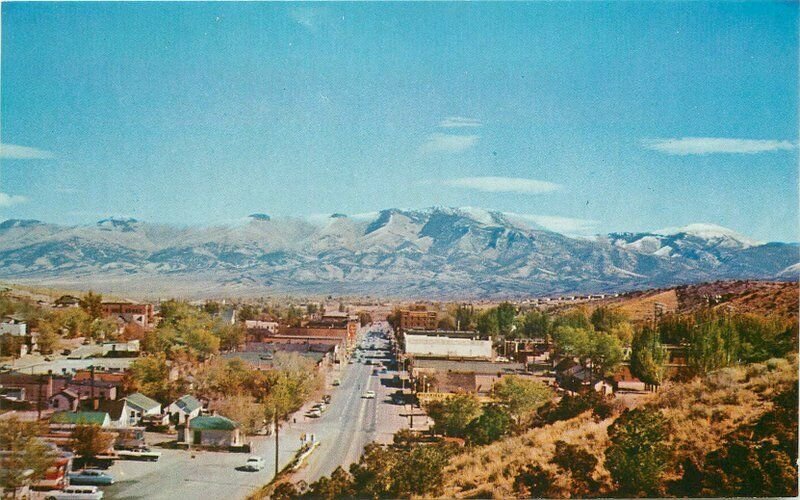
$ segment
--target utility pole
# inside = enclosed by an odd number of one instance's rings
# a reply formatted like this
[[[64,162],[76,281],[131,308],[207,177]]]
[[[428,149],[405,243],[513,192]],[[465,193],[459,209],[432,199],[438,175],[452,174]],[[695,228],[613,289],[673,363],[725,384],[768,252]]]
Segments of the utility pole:
[[[278,414],[276,410],[274,413],[275,441],[275,478],[277,478],[279,470],[279,463],[278,465],[279,457],[279,425]]]

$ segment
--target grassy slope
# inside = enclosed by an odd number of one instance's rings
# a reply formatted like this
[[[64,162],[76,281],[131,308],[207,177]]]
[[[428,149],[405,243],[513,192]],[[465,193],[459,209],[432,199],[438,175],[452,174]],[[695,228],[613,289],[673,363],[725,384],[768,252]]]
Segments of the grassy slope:
[[[675,465],[686,456],[700,457],[718,447],[724,436],[738,426],[752,422],[772,407],[771,398],[797,380],[797,357],[789,361],[780,359],[761,364],[725,369],[710,375],[706,379],[665,385],[660,392],[639,400],[636,404],[649,404],[661,409],[672,426],[670,446],[675,452]],[[558,440],[581,446],[598,458],[599,464],[594,477],[602,483],[604,492],[611,493],[611,482],[608,473],[603,467],[604,451],[608,444],[607,430],[614,417],[597,422],[587,413],[573,419],[530,430],[523,435],[511,437],[486,446],[470,449],[452,459],[445,473],[446,487],[443,497],[484,497],[505,498],[513,496],[513,481],[519,470],[527,463],[537,463],[556,474],[556,488],[566,497],[570,489],[569,480],[549,462],[554,452],[554,443]],[[664,479],[673,479],[676,473],[673,466]]]

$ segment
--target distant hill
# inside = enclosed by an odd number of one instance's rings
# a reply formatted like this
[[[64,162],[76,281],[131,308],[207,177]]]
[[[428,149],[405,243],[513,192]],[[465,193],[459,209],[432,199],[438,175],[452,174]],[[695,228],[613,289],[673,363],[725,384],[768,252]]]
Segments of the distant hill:
[[[150,296],[267,295],[273,293],[358,295],[441,298],[497,298],[564,293],[593,293],[736,279],[796,280],[800,269],[800,248],[795,244],[758,242],[720,226],[701,224],[644,233],[616,233],[581,239],[543,229],[523,215],[469,208],[436,208],[420,210],[389,209],[374,213],[345,216],[339,213],[322,217],[283,217],[255,214],[235,224],[200,227],[181,227],[127,219],[109,218],[92,225],[64,226],[29,220],[10,220],[0,224],[0,280]]]

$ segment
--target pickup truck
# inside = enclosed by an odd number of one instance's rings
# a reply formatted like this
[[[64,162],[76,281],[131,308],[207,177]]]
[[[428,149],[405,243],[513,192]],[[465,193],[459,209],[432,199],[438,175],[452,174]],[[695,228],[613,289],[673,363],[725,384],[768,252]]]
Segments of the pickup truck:
[[[148,448],[135,448],[130,450],[121,450],[117,452],[118,457],[121,459],[137,460],[152,461],[158,461],[162,453],[156,451],[152,451]]]

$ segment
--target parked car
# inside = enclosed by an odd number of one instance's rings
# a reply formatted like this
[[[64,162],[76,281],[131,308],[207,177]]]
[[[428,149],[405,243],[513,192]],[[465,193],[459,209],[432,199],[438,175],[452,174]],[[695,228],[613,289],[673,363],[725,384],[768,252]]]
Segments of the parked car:
[[[321,412],[322,412],[326,411],[327,407],[327,405],[321,402],[317,402],[312,408],[313,409],[317,409]]]
[[[374,399],[376,396],[376,395],[375,391],[369,390],[367,391],[366,391],[362,394],[362,398],[370,399]]]
[[[331,399],[331,395],[327,394],[325,395],[323,395],[322,399],[325,404],[330,404]]]
[[[243,470],[250,471],[258,471],[264,469],[266,464],[264,458],[259,456],[250,456],[247,460],[244,466],[243,465]]]
[[[99,490],[96,486],[80,486],[72,485],[60,490],[55,490],[45,493],[45,500],[101,500],[103,497],[103,491]]]
[[[114,477],[99,470],[91,469],[85,469],[78,472],[70,473],[69,476],[70,484],[75,485],[93,485],[97,486],[104,485],[110,485],[114,483]]]
[[[340,379],[336,378],[338,379],[334,379],[332,383],[333,386],[337,386],[341,385],[341,383]]]
[[[322,415],[321,411],[317,408],[313,408],[305,415],[312,418],[318,418],[322,416]]]
[[[156,451],[152,451],[146,447],[141,448],[134,448],[130,450],[121,450],[117,452],[118,457],[124,459],[140,460],[151,461],[158,461],[162,453]]]

